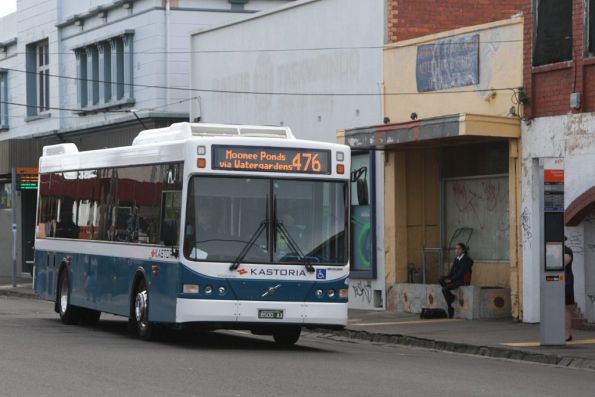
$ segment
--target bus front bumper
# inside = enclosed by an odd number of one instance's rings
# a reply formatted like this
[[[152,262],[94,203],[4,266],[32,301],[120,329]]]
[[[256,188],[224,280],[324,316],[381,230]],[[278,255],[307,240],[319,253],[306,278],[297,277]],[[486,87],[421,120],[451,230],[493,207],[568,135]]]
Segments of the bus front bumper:
[[[176,302],[176,323],[183,323],[232,323],[285,324],[343,326],[347,326],[347,303],[286,302],[262,301],[205,300],[178,298]]]

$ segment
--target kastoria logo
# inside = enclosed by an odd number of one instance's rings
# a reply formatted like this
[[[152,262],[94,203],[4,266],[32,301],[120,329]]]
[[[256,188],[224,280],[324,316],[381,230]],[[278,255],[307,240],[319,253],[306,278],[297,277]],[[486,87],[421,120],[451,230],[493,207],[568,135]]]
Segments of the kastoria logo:
[[[252,276],[277,276],[286,277],[307,276],[305,270],[287,269],[274,269],[270,268],[266,269],[260,269],[250,268],[249,273]],[[244,269],[239,269],[238,272],[241,275],[246,275],[248,271]]]

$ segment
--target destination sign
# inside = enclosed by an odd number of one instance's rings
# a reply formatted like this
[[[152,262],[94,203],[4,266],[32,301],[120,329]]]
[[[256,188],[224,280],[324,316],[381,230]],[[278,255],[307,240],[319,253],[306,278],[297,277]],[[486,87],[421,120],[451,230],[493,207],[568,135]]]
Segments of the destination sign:
[[[285,148],[271,147],[237,146],[217,145],[213,145],[212,152],[212,169],[240,171],[275,172],[296,173],[327,174],[331,174],[331,150]]]
[[[15,171],[16,177],[16,190],[36,190],[38,187],[38,168],[32,167],[17,167]]]

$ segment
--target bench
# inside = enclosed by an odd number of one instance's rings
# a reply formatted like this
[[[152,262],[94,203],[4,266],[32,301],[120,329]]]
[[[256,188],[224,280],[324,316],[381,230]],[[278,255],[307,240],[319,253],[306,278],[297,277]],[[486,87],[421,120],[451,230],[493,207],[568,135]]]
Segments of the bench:
[[[452,291],[456,298],[453,307],[455,311],[454,317],[468,319],[491,318],[507,318],[511,316],[510,289],[495,287],[481,287],[473,285],[459,287]],[[422,308],[440,308],[447,309],[447,305],[442,293],[441,285],[437,284],[421,284],[399,283],[394,286],[396,293],[396,312],[420,313]]]

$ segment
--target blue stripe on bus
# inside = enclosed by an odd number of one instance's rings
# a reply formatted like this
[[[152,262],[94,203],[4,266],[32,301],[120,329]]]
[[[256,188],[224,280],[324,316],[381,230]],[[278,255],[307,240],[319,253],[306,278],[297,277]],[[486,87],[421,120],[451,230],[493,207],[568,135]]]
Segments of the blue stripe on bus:
[[[347,289],[344,278],[331,281],[326,281],[269,279],[265,280],[234,278],[230,279],[208,277],[195,272],[182,265],[181,270],[181,284],[195,284],[200,286],[199,294],[181,294],[180,297],[186,298],[227,300],[274,301],[311,302],[347,302],[346,298],[338,299],[339,289]],[[325,292],[321,298],[316,297],[315,290],[320,288]],[[204,292],[205,286],[211,286],[214,291],[208,295]],[[330,288],[336,292],[333,298],[329,298],[327,293]],[[221,286],[225,287],[226,292],[220,295],[218,291]],[[271,293],[265,294],[269,288],[279,286]]]
[[[339,298],[339,289],[348,289],[344,278],[332,281],[294,280],[273,279],[261,280],[236,278],[230,279],[209,277],[195,272],[178,262],[162,262],[106,256],[43,251],[35,250],[36,273],[35,291],[42,299],[55,300],[57,291],[58,273],[65,256],[73,257],[68,268],[71,287],[71,304],[124,316],[128,316],[133,278],[138,269],[143,269],[150,289],[150,320],[161,322],[175,322],[176,306],[176,298],[232,300],[309,302],[327,302],[342,303],[347,302],[347,298]],[[199,294],[182,293],[182,284],[196,284],[200,286]],[[156,277],[152,275],[152,265],[159,265],[159,272]],[[212,294],[205,294],[205,286],[212,286]],[[316,289],[322,289],[324,294],[318,298],[315,293]],[[334,297],[329,297],[327,292],[331,289],[335,291]],[[219,290],[221,286],[225,287],[225,293],[220,295]],[[272,287],[276,287],[273,292],[268,291]]]

